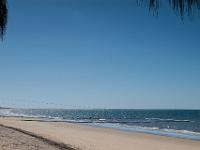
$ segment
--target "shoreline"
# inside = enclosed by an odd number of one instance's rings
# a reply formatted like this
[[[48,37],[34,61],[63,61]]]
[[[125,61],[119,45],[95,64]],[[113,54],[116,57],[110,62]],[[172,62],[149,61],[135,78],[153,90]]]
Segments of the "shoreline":
[[[160,136],[176,138],[181,139],[187,139],[196,141],[200,141],[200,132],[194,132],[186,130],[181,130],[169,129],[169,131],[166,130],[168,129],[161,130],[163,129],[154,129],[154,127],[146,127],[136,126],[132,128],[128,128],[123,126],[124,125],[118,125],[118,126],[108,123],[96,122],[97,124],[94,124],[89,121],[87,122],[78,122],[71,120],[63,120],[51,119],[44,117],[40,117],[22,116],[0,116],[0,117],[11,118],[15,118],[27,121],[32,121],[45,122],[49,122],[66,123],[70,123],[75,124],[84,125],[95,128],[105,129],[109,129],[126,132],[139,133],[143,134],[156,135]],[[101,123],[99,124],[97,123]]]
[[[60,145],[64,144],[68,148],[72,148],[71,150],[77,149],[84,150],[122,150],[120,149],[132,150],[133,147],[139,150],[145,150],[148,148],[149,150],[162,149],[169,150],[173,149],[182,150],[187,150],[189,149],[194,150],[198,150],[200,146],[200,141],[197,141],[189,139],[183,139],[179,138],[156,135],[142,133],[121,131],[113,129],[92,127],[90,126],[77,124],[73,123],[53,122],[46,122],[39,119],[33,119],[27,118],[5,117],[0,117],[0,123],[4,126],[22,131],[25,133],[33,134],[34,136],[51,141]]]
[[[168,109],[162,110],[147,110],[139,109],[140,111],[133,109],[127,111],[123,109],[110,109],[106,110],[104,109],[84,110],[80,109],[74,110],[75,109],[70,110],[66,109],[62,110],[58,109],[18,109],[12,108],[14,109],[0,109],[0,115],[8,117],[21,117],[33,119],[38,119],[53,122],[78,123],[94,127],[115,129],[117,130],[129,132],[136,132],[148,134],[181,138],[188,139],[196,140],[200,140],[200,129],[199,125],[200,121],[198,116],[193,114],[200,114],[200,110],[192,111],[194,110],[166,110]],[[180,113],[184,113],[186,117],[180,117]],[[106,112],[113,117],[104,116]],[[128,116],[124,117],[124,112]],[[133,115],[137,114],[138,118]],[[119,112],[119,116],[115,115]],[[170,115],[166,116],[166,114],[167,113]],[[144,114],[149,114],[145,116]]]
[[[143,127],[139,126],[132,128],[129,129],[121,127],[113,127],[109,126],[88,124],[86,122],[86,125],[93,127],[107,129],[120,130],[118,131],[128,132],[137,133],[153,135],[168,137],[176,138],[181,139],[185,139],[197,141],[200,141],[200,133],[184,130],[179,130],[169,129],[172,131],[167,131],[160,129],[158,131],[157,127],[156,129],[149,127]],[[180,132],[182,131],[183,132],[187,132],[191,134],[185,134]],[[194,135],[191,135],[192,134]]]

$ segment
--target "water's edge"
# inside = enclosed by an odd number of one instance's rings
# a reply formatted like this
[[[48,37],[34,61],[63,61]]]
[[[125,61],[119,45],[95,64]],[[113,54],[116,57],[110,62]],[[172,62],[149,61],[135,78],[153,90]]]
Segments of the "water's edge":
[[[77,110],[57,110],[59,111],[51,110],[25,110],[27,111],[22,110],[0,109],[0,116],[5,116],[10,117],[8,116],[21,117],[27,117],[31,119],[37,118],[44,121],[55,122],[60,122],[77,123],[99,128],[109,128],[129,132],[135,132],[151,134],[172,137],[189,139],[196,140],[200,141],[200,132],[197,131],[200,130],[199,113],[200,111],[196,111],[193,116],[195,117],[188,120],[188,117],[181,118],[175,117],[174,119],[165,117],[156,118],[157,113],[146,110],[142,110],[145,112],[138,112],[137,110],[133,110],[128,113],[139,114],[135,116],[137,116],[146,113],[148,114],[146,118],[146,116],[141,119],[137,119],[126,112],[126,113],[123,119],[119,118],[121,112],[118,109],[116,113],[116,111],[106,110],[105,109],[102,116],[102,111],[97,111],[94,113],[95,110],[81,110],[80,112]],[[181,115],[186,116],[189,114],[186,110],[181,112],[176,112],[177,113],[185,113]],[[171,128],[167,126],[172,126],[173,124],[176,128]],[[191,126],[188,128],[192,130],[187,130],[188,126]],[[112,116],[115,112],[117,115]],[[68,116],[71,112],[72,116]],[[87,115],[83,115],[83,113],[86,113]],[[96,115],[96,116],[92,118],[90,117]],[[190,118],[193,115],[189,115]],[[183,129],[175,129],[177,128],[181,128]],[[166,111],[165,113],[170,113]],[[153,115],[148,115],[151,113]],[[123,110],[124,112],[127,110]],[[90,115],[87,114],[88,112]],[[101,115],[97,114],[100,113]],[[108,116],[111,115],[112,117]]]

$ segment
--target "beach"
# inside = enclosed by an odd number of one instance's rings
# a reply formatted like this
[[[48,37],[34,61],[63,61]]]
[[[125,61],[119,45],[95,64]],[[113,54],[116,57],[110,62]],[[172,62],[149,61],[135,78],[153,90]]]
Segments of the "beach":
[[[49,142],[24,133],[16,130],[14,129],[8,128],[4,126],[0,126],[0,149],[3,150],[17,150],[15,149],[24,150],[36,150],[40,149],[47,150],[58,150],[61,149],[57,146],[53,144],[47,143]]]
[[[0,117],[0,124],[4,126],[3,128],[1,125],[1,134],[5,134],[5,138],[12,140],[14,140],[10,142],[16,142],[14,137],[20,136],[16,134],[23,134],[23,136],[31,136],[28,138],[24,138],[31,143],[30,144],[34,145],[34,142],[30,142],[34,136],[35,144],[40,146],[39,150],[40,149],[57,149],[68,148],[84,150],[123,150],[121,149],[131,150],[135,149],[140,150],[175,150],[198,150],[200,146],[200,141],[170,137],[142,133],[119,131],[119,130],[104,128],[98,128],[80,124],[73,123],[46,121],[39,119],[28,118],[12,117]],[[8,149],[6,149],[5,143],[3,148],[1,139],[0,149],[5,149],[5,150],[9,149],[10,144],[7,144]],[[4,132],[4,130],[14,130],[9,135]],[[23,143],[19,146],[23,147]],[[14,128],[18,130],[15,132]],[[16,147],[20,145],[15,144]],[[28,144],[28,142],[24,142],[24,143]],[[49,145],[52,148],[48,148]],[[61,147],[58,146],[61,145]],[[24,149],[20,148],[18,149]]]

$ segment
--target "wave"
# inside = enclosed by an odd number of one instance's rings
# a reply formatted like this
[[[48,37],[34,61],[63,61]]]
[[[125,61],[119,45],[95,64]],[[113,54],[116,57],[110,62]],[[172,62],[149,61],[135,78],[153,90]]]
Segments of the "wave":
[[[159,127],[151,127],[135,126],[124,125],[120,124],[104,123],[105,124],[99,123],[90,123],[89,125],[100,127],[107,128],[112,128],[125,131],[139,132],[143,133],[159,135],[164,136],[168,136],[180,138],[185,138],[195,140],[200,140],[200,132],[196,132],[187,130],[182,130],[170,129],[164,128],[160,129]]]
[[[131,119],[108,118],[103,116],[98,118],[99,117],[90,118],[92,117],[82,116],[81,118],[81,114],[79,117],[75,116],[68,117],[67,115],[65,116],[53,113],[32,112],[31,110],[27,112],[23,110],[22,111],[18,110],[8,109],[0,109],[0,116],[7,116],[22,117],[41,118],[45,120],[43,121],[55,121],[64,122],[79,123],[83,123],[94,126],[99,127],[111,128],[128,131],[148,133],[150,134],[154,134],[166,136],[172,136],[182,138],[187,138],[196,140],[200,140],[200,133],[192,130],[194,130],[194,129],[193,125],[197,125],[198,122],[192,121],[192,120],[168,118],[159,118],[151,117],[153,118],[135,119]],[[189,128],[184,128],[183,124],[186,124],[183,122],[188,122],[187,127]],[[173,129],[172,126],[166,126],[172,124],[169,122],[172,122],[174,126],[173,125]],[[199,126],[196,126],[197,131],[199,131]],[[176,129],[181,129],[180,128],[184,130],[178,130]],[[173,122],[177,122],[178,123],[173,123]],[[150,123],[152,124],[147,124]],[[150,126],[152,127],[147,127]]]
[[[185,130],[181,130],[169,129],[161,129],[164,131],[169,132],[173,132],[185,134],[189,134],[196,135],[200,136],[200,132],[197,132]]]
[[[18,112],[18,113],[13,111],[12,109],[0,109],[0,116],[13,117],[24,117],[39,118],[47,118],[47,116],[39,115],[32,115]]]
[[[144,118],[147,120],[151,120],[160,121],[173,122],[194,122],[190,120],[180,120],[169,118],[164,119],[162,118]]]

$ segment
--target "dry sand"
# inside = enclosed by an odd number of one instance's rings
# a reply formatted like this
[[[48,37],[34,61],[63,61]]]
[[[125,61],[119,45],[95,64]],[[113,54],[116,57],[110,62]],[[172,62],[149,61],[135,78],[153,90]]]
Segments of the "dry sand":
[[[2,126],[0,126],[0,150],[58,150],[63,149],[68,150],[64,148],[60,148],[59,146],[52,144],[54,143],[49,143],[49,142],[43,139],[32,136],[16,130],[14,129],[9,128]]]
[[[59,143],[63,143],[74,148],[78,148],[82,150],[200,150],[200,141],[195,141],[187,139],[181,139],[177,138],[146,134],[129,132],[119,131],[112,129],[105,129],[92,127],[84,125],[68,123],[58,122],[46,122],[35,120],[30,120],[22,118],[0,118],[0,124],[7,126],[16,128],[24,130],[35,134]]]

